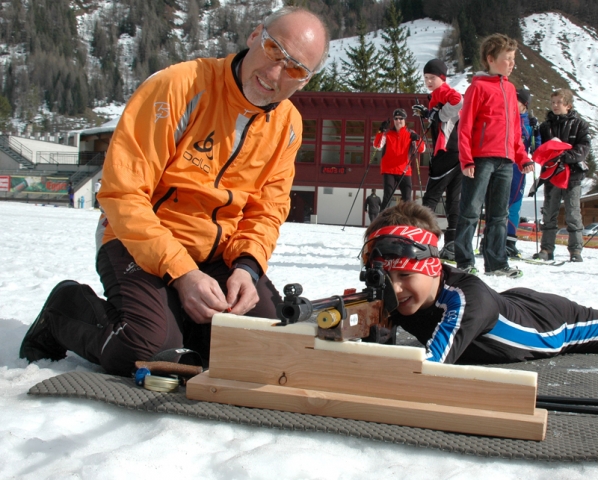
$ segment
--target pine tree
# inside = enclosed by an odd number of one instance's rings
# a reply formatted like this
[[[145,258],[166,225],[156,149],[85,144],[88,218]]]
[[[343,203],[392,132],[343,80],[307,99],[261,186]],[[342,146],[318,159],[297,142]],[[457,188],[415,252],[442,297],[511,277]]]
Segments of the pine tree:
[[[375,47],[372,42],[366,42],[366,25],[363,19],[359,22],[359,45],[356,47],[349,47],[346,53],[350,61],[341,60],[342,64],[342,71],[344,78],[341,82],[351,91],[358,92],[376,92],[380,91],[380,79],[378,69],[380,59]]]
[[[417,69],[414,57],[406,42],[408,35],[407,29],[401,25],[402,21],[402,16],[397,0],[391,0],[387,9],[385,19],[386,26],[381,34],[383,41],[380,68],[381,86],[383,91],[394,93],[415,93],[422,90],[421,76]]]

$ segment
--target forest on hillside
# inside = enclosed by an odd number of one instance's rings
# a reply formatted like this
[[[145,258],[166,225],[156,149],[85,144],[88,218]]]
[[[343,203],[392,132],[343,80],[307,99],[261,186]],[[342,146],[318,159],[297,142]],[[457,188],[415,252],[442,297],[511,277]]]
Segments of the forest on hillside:
[[[192,58],[210,56],[220,57],[244,49],[246,37],[264,17],[271,12],[274,4],[271,0],[233,0],[221,5],[219,0],[114,0],[102,11],[98,0],[8,0],[0,3],[0,130],[9,128],[11,117],[30,123],[43,111],[42,122],[35,128],[49,130],[57,119],[78,118],[89,125],[97,121],[91,111],[93,107],[126,100],[140,83],[151,74],[171,64]],[[456,59],[459,69],[475,63],[479,38],[500,31],[516,38],[521,38],[518,20],[521,16],[551,10],[558,10],[575,18],[582,18],[585,23],[598,28],[598,3],[594,0],[354,0],[287,0],[287,4],[303,6],[322,15],[328,23],[333,39],[359,35],[377,29],[388,28],[388,6],[393,3],[402,21],[428,17],[453,24],[455,33]],[[83,17],[96,19],[84,30],[78,23]],[[342,86],[328,85],[326,89],[347,88]]]

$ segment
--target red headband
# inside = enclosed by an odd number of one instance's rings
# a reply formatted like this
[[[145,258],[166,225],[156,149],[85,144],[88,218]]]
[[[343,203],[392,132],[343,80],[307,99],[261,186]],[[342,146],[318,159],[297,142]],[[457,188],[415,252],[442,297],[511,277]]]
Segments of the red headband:
[[[428,276],[436,276],[440,274],[442,267],[439,257],[430,257],[419,260],[415,258],[400,257],[387,259],[383,258],[372,258],[371,261],[378,261],[383,263],[383,269],[386,271],[396,270],[403,271],[408,271],[416,273],[421,273]],[[415,242],[426,245],[432,246],[437,248],[438,244],[438,237],[433,233],[418,227],[400,225],[384,227],[375,231],[368,236],[368,243],[375,243],[375,238],[383,236],[393,236],[407,238]],[[366,250],[372,251],[371,246]]]

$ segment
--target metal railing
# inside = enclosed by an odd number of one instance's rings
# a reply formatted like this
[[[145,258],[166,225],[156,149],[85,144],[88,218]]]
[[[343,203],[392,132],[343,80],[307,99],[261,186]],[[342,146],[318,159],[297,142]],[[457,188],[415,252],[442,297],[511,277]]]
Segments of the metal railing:
[[[36,159],[38,164],[43,163],[58,165],[102,165],[105,157],[105,152],[53,152],[42,151],[37,152]]]
[[[14,151],[19,154],[23,157],[33,163],[33,154],[31,150],[18,141],[11,135],[8,139],[8,146]]]

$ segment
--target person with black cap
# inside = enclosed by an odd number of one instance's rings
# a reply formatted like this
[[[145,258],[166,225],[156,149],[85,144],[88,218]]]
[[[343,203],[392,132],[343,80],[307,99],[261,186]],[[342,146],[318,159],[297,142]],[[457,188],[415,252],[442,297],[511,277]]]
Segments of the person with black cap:
[[[419,135],[406,127],[407,112],[402,108],[398,108],[393,111],[393,125],[389,130],[390,124],[389,119],[382,123],[373,143],[374,149],[383,150],[381,162],[381,173],[383,177],[384,193],[381,208],[383,210],[388,207],[391,199],[397,188],[401,191],[402,201],[410,201],[412,196],[411,161],[418,152],[422,154],[425,150],[425,142],[421,141]]]
[[[516,235],[520,217],[520,213],[525,185],[525,175],[521,173],[520,169],[514,163],[509,203],[509,209],[507,227],[507,244],[506,242],[507,255],[512,258],[521,258],[521,254],[516,247],[517,235]],[[522,88],[517,90],[517,97],[520,119],[522,138],[526,151],[531,154],[541,143],[538,122],[536,118],[529,115],[528,108],[531,98],[529,90]]]
[[[459,212],[459,205],[461,190],[462,174],[459,164],[459,157],[457,131],[459,116],[463,103],[462,95],[446,83],[447,66],[440,59],[431,59],[424,67],[424,82],[430,92],[428,108],[420,104],[413,105],[412,109],[415,116],[428,119],[432,136],[433,154],[430,163],[428,184],[422,200],[422,204],[434,211],[444,192],[446,191],[446,211],[448,226],[445,232],[444,246],[440,253],[441,259],[454,261],[454,241]]]

